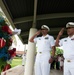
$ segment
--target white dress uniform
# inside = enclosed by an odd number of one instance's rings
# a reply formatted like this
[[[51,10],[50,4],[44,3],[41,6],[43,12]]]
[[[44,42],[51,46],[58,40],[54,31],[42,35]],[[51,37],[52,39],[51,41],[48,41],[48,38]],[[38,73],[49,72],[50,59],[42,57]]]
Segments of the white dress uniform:
[[[35,63],[35,75],[50,75],[50,65],[49,61],[50,57],[50,53],[52,46],[54,46],[55,45],[54,40],[55,39],[51,36],[47,34],[46,36],[38,37],[35,38],[34,41],[37,45],[37,53]]]
[[[63,49],[64,54],[63,55],[65,59],[64,64],[64,75],[74,75],[74,34],[72,37],[68,37],[60,40],[60,43],[59,43],[61,47],[62,45]]]

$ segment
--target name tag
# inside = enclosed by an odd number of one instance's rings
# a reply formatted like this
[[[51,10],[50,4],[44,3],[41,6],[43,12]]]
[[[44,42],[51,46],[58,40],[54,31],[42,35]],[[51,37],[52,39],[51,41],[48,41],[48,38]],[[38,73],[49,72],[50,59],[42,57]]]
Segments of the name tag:
[[[50,39],[47,37],[45,37],[45,39]]]
[[[38,39],[41,40],[41,38]]]
[[[67,42],[67,40],[64,40],[64,42]]]

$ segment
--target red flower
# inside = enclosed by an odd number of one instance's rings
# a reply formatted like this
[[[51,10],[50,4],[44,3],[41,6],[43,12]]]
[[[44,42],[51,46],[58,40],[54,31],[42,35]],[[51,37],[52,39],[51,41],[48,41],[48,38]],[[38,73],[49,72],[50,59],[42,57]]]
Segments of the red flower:
[[[10,26],[4,25],[6,26],[2,26],[2,29],[3,31],[9,33],[7,34],[12,34],[12,30],[8,27]]]
[[[5,39],[1,38],[0,39],[0,48],[3,48],[6,44],[6,43]]]
[[[14,49],[8,51],[8,52],[10,55],[10,57],[14,57],[16,54],[16,48],[12,48]]]
[[[11,66],[12,65],[8,64],[4,67],[3,71],[5,71],[11,68]]]

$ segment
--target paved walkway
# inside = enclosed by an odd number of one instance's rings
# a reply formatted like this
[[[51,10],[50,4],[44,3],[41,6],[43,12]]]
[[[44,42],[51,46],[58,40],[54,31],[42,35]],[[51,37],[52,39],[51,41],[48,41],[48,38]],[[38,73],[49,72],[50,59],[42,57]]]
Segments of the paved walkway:
[[[59,70],[51,70],[50,73],[50,75],[63,75],[63,72]]]
[[[24,75],[24,66],[19,65],[6,71],[6,75]],[[51,70],[51,71],[50,75],[63,75],[62,72],[63,71],[57,70]],[[4,75],[5,71],[4,73],[3,71],[1,75]]]
[[[24,75],[21,73],[24,73],[24,66],[19,65],[6,71],[6,75]],[[5,71],[4,73],[3,71],[1,75],[4,75]]]

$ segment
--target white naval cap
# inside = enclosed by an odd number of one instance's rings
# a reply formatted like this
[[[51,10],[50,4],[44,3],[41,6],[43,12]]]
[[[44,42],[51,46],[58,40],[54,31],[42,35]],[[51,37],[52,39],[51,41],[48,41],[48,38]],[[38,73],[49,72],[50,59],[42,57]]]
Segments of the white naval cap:
[[[69,22],[66,24],[66,28],[73,27],[74,27],[74,22]]]
[[[48,29],[46,30],[50,31],[50,29],[47,25],[43,25],[42,24],[41,29]]]

